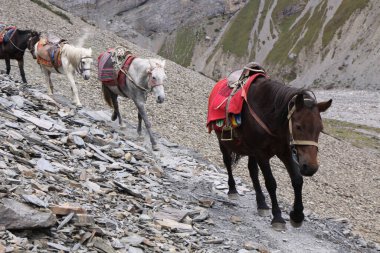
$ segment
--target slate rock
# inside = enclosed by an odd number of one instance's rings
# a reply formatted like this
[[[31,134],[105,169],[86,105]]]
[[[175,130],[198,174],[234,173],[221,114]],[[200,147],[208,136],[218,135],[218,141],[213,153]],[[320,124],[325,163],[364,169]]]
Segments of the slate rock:
[[[45,228],[50,227],[55,225],[57,221],[55,215],[50,212],[51,211],[42,212],[27,205],[11,199],[3,198],[0,202],[0,226],[5,226],[6,229],[22,229]]]

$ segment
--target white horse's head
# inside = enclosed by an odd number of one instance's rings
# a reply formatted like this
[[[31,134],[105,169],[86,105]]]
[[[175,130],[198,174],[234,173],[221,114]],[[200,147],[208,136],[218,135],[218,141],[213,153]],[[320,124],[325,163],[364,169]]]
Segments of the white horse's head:
[[[148,86],[151,87],[157,103],[163,103],[165,99],[165,95],[164,88],[163,84],[167,77],[165,73],[164,66],[165,68],[165,60],[153,59],[149,59],[150,67],[148,70],[148,73],[149,77]]]
[[[92,55],[92,49],[90,48],[83,48],[80,61],[78,68],[78,71],[82,76],[85,80],[88,80],[90,78],[90,74],[91,66],[93,62]]]

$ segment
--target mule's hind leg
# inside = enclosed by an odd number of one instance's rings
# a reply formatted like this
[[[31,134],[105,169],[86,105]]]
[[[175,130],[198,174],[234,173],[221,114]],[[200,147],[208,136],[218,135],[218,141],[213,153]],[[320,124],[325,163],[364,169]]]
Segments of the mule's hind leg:
[[[236,185],[232,172],[232,152],[227,149],[220,141],[219,143],[220,149],[222,153],[223,157],[223,161],[228,173],[228,184],[229,188],[228,195],[238,194],[237,190],[236,189]]]
[[[258,166],[255,157],[251,156],[249,156],[248,164],[248,168],[255,192],[258,212],[260,216],[267,216],[269,213],[269,208],[267,204],[266,205],[265,197],[262,191],[260,184],[258,173]]]
[[[20,73],[23,83],[27,83],[24,70],[24,61],[22,57],[20,60],[16,60],[18,61],[18,65],[19,67]]]
[[[138,135],[141,135],[142,131],[142,117],[140,113],[138,113],[138,128],[137,129]]]
[[[271,199],[272,207],[272,212],[273,218],[271,223],[274,229],[277,230],[281,230],[281,231],[285,230],[285,221],[282,217],[280,208],[279,207],[276,195],[276,190],[277,186],[276,181],[272,174],[270,165],[269,160],[258,160],[259,165],[264,177],[266,187]]]
[[[123,123],[120,113],[118,103],[118,99],[117,101],[118,95],[113,93],[114,92],[110,92],[111,100],[113,105],[114,111],[111,118],[113,122],[114,121],[115,121],[117,117],[119,120],[119,124],[122,128],[124,126]]]
[[[53,95],[53,87],[51,79],[51,72],[43,67],[41,65],[41,69],[45,76],[45,78],[47,85],[46,84],[48,95]]]
[[[6,74],[9,75],[11,69],[10,60],[9,58],[5,58],[6,68]]]

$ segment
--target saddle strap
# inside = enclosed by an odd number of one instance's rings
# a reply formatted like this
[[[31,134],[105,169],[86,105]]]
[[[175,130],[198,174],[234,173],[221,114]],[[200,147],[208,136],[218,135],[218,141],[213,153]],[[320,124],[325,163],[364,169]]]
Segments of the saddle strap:
[[[258,123],[269,135],[274,136],[275,136],[266,125],[254,111],[249,104],[247,99],[247,95],[245,89],[242,89],[242,95],[245,101],[246,102],[251,115],[253,116],[253,117]]]

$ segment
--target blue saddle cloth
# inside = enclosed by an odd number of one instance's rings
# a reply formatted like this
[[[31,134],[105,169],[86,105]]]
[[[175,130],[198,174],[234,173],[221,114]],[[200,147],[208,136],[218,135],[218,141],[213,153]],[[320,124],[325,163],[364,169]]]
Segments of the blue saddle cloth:
[[[11,29],[7,31],[4,36],[3,42],[4,44],[8,43],[11,37],[15,31],[15,29]]]

